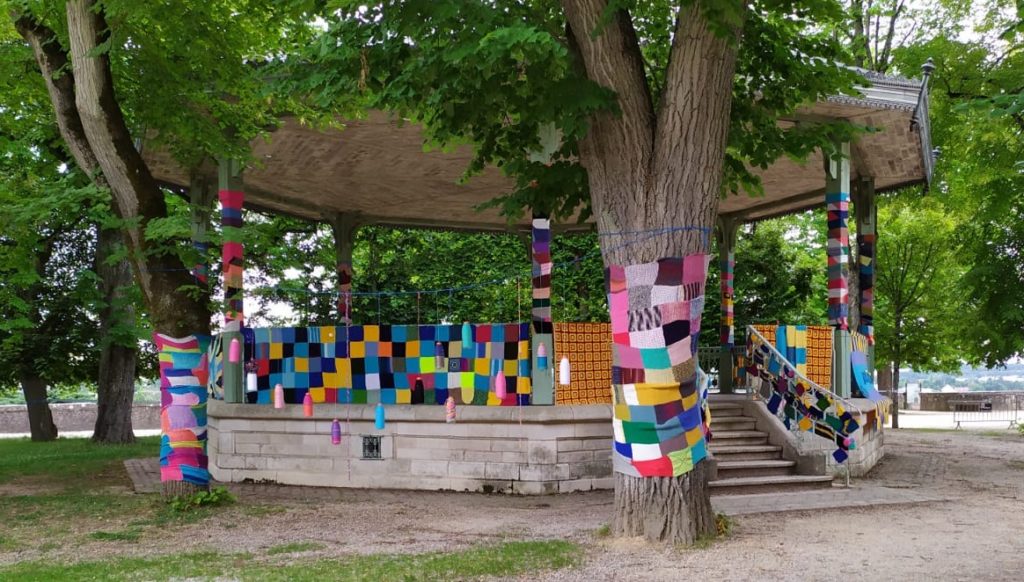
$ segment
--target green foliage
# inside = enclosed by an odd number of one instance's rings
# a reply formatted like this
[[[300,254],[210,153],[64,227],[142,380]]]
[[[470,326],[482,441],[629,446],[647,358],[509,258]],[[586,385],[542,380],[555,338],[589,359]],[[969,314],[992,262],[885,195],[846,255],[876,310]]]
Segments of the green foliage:
[[[978,19],[959,19],[954,8],[938,16],[944,34],[896,50],[896,66],[903,70],[913,70],[931,56],[937,66],[932,78],[931,111],[933,142],[943,149],[936,165],[933,193],[942,201],[943,210],[958,221],[954,243],[957,252],[946,258],[964,270],[964,292],[954,302],[971,315],[960,321],[965,360],[994,366],[1024,351],[1024,271],[1020,257],[1024,247],[1024,173],[1020,172],[1024,154],[1024,116],[1013,112],[1011,100],[1022,91],[1020,79],[1024,78],[1024,37],[1019,28],[1020,14],[1013,12],[1013,3],[1003,0],[975,4],[983,7]],[[886,224],[880,223],[881,241],[885,239]]]
[[[963,323],[969,320],[968,307],[959,301],[966,268],[958,260],[955,240],[957,224],[936,199],[909,195],[886,200],[879,208],[878,217],[881,233],[877,246],[877,270],[875,319],[876,331],[876,359],[899,364],[907,363],[917,370],[951,371],[958,370],[963,359]]]
[[[734,326],[737,343],[742,343],[746,326],[761,323],[778,323],[794,325],[820,325],[826,322],[827,285],[825,263],[825,212],[815,211],[760,222],[740,230],[736,246],[734,276]],[[717,329],[720,313],[719,273],[717,261],[712,261],[707,285],[706,302],[702,318],[702,329]]]
[[[323,35],[300,54],[281,65],[282,74],[294,80],[294,88],[323,107],[350,102],[357,94],[365,104],[422,123],[432,145],[443,147],[472,143],[475,152],[466,177],[494,164],[516,180],[516,190],[493,200],[506,216],[519,218],[527,207],[561,220],[590,216],[586,175],[576,162],[577,143],[588,129],[588,119],[597,112],[618,112],[615,95],[590,81],[572,54],[561,9],[553,2],[386,1],[374,3],[336,0],[329,5],[336,11]],[[847,124],[806,123],[784,127],[776,123],[778,117],[822,96],[852,90],[858,75],[836,64],[844,60],[844,49],[822,25],[843,21],[841,6],[833,0],[797,3],[784,0],[762,0],[748,4],[719,2],[701,5],[712,26],[724,33],[743,22],[743,33],[733,101],[732,120],[724,182],[728,190],[758,193],[761,184],[750,168],[764,166],[783,154],[799,158],[816,148],[829,145],[831,138],[852,135],[858,129]],[[670,39],[678,11],[668,2],[615,2],[614,6],[630,12],[638,35],[652,99],[658,102],[670,56]]]
[[[178,496],[173,498],[168,501],[168,505],[173,513],[185,513],[192,512],[206,508],[219,507],[235,503],[237,499],[233,494],[228,491],[226,487],[221,486],[213,488],[208,491],[199,491],[186,496]]]
[[[726,514],[722,513],[716,513],[715,516],[716,530],[719,537],[725,537],[730,535],[734,526],[734,522],[732,518]]]

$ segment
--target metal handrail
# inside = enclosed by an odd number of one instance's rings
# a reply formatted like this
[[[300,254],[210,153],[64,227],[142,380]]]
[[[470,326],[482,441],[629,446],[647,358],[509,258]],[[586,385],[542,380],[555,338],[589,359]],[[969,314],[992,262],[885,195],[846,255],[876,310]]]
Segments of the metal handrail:
[[[797,377],[805,382],[812,387],[831,396],[835,400],[843,403],[849,408],[856,410],[859,415],[863,416],[865,411],[849,400],[845,399],[829,389],[822,387],[797,370],[795,366],[770,342],[752,326],[747,325],[749,343],[752,334],[761,340],[761,342],[783,361],[787,363]],[[751,354],[751,361],[753,359]]]

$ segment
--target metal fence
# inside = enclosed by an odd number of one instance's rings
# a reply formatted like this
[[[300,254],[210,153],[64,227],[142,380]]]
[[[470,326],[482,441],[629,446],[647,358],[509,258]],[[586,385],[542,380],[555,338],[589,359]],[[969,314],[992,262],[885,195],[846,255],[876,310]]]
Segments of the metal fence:
[[[956,429],[961,428],[961,424],[967,422],[1007,422],[1010,428],[1018,424],[1022,398],[1018,395],[997,401],[991,398],[981,398],[967,394],[955,400],[950,403],[953,410],[953,419]]]

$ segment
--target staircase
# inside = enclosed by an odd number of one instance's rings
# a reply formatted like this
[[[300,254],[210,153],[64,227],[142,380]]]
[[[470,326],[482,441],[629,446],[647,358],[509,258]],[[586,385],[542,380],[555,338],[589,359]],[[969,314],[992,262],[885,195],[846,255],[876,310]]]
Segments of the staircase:
[[[831,487],[833,476],[801,475],[796,473],[796,462],[783,459],[781,446],[769,444],[767,433],[756,430],[754,418],[743,415],[743,396],[721,395],[712,395],[710,399],[712,438],[710,449],[718,463],[718,478],[710,483],[711,495],[728,495],[766,493],[778,493]]]

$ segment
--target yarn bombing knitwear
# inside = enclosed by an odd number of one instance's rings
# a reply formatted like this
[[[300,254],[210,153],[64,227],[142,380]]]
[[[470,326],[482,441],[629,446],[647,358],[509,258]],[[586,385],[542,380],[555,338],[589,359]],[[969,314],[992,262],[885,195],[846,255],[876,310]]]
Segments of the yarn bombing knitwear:
[[[206,350],[209,342],[209,337],[190,336],[183,338],[173,338],[160,334],[154,334],[153,339],[157,348],[161,382],[161,435],[160,458],[161,481],[184,481],[201,487],[209,484],[208,461],[206,452],[207,432],[207,417],[206,412],[208,371]]]
[[[668,258],[645,264],[608,267],[606,275],[611,320],[613,363],[612,371],[613,395],[614,471],[637,477],[674,477],[687,473],[707,456],[701,393],[698,388],[696,354],[709,256],[701,254],[678,258]]]

